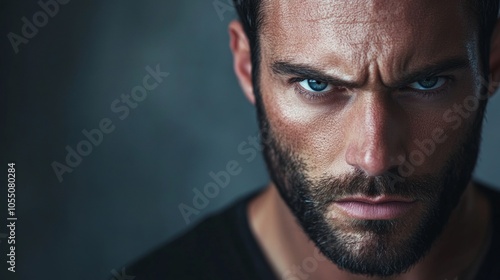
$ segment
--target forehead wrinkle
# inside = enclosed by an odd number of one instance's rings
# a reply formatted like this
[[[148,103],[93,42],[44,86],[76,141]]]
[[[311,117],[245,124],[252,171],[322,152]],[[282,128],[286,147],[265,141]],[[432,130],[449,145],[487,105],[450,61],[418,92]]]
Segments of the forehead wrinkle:
[[[273,40],[286,41],[290,44],[303,44],[298,40],[288,40],[306,30],[310,34],[316,34],[337,39],[337,44],[342,47],[357,47],[363,45],[370,48],[374,45],[378,45],[399,43],[405,40],[404,35],[398,36],[383,34],[383,30],[393,30],[408,20],[405,13],[403,5],[398,5],[399,0],[389,9],[380,7],[383,2],[392,0],[356,1],[351,2],[364,3],[363,7],[350,6],[349,8],[341,7],[342,1],[330,0],[317,2],[303,3],[305,1],[288,0],[284,1],[266,1],[264,21],[261,32],[262,36]],[[348,27],[340,27],[338,26],[348,25]],[[311,35],[314,39],[317,35]]]
[[[353,9],[345,9],[345,1],[331,0],[315,1],[311,1],[315,6],[310,9],[303,9],[299,8],[297,12],[297,7],[303,6],[306,1],[292,0],[278,2],[278,11],[295,11],[296,13],[295,17],[301,18],[304,21],[309,21],[313,22],[327,19],[336,24],[367,23],[373,23],[386,21],[388,20],[392,22],[404,20],[403,14],[401,13],[403,10],[400,0],[377,0],[367,1],[354,0],[348,1]],[[381,9],[382,4],[386,4],[390,1],[394,3],[391,7],[391,10]],[[357,7],[355,6],[362,6],[362,10]]]
[[[303,9],[299,10],[299,17],[303,17],[305,21],[312,22],[327,20],[332,24],[341,25],[350,24],[348,25],[357,24],[362,24],[385,23],[389,22],[393,24],[404,20],[401,5],[397,5],[400,1],[396,1],[395,4],[390,11],[383,9],[378,9],[378,1],[348,1],[351,2],[360,2],[353,5],[362,5],[364,9],[343,9],[339,1],[331,0],[326,4],[319,5],[318,9]],[[391,0],[381,0],[386,2]],[[341,9],[342,13],[337,12]]]
[[[382,30],[389,30],[403,26],[414,29],[419,22],[432,21],[438,23],[442,17],[437,11],[427,8],[432,0],[411,1],[405,2],[398,0],[375,0],[367,1],[353,0],[349,1],[329,0],[318,1],[298,0],[263,0],[264,19],[261,32],[274,36],[281,36],[285,38],[290,30],[307,28],[310,32],[319,31],[317,26],[331,26],[330,30],[324,27],[322,31],[325,36],[347,36],[354,33],[364,34],[366,36],[356,36],[361,40],[370,35],[373,43],[386,43],[382,35]],[[464,11],[464,3],[469,0],[450,0],[446,4],[454,3]],[[404,40],[402,33],[400,37],[390,36],[391,43],[395,40]],[[350,44],[355,44],[363,43],[363,41],[350,40]],[[350,25],[349,27],[335,28],[339,25]],[[391,1],[390,10],[385,6]],[[346,1],[351,5],[346,7]],[[327,31],[335,31],[330,33]]]
[[[265,5],[268,17],[278,21],[285,22],[289,19],[292,21],[309,22],[327,21],[331,24],[339,25],[350,24],[362,24],[385,23],[396,24],[397,22],[404,21],[403,5],[400,5],[400,0],[376,0],[369,1],[351,0],[348,10],[345,5],[345,1],[334,0],[314,1],[301,1],[297,0],[273,1],[267,0]],[[394,2],[390,10],[386,9],[380,9],[380,5],[387,4],[388,1]]]

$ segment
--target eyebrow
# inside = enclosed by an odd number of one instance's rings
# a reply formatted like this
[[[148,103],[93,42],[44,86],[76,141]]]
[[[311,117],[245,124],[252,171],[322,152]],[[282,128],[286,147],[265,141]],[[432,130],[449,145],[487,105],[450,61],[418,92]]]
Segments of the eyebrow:
[[[352,88],[361,86],[358,83],[351,81],[346,80],[326,73],[322,70],[306,64],[287,62],[289,61],[277,61],[271,64],[271,68],[273,73],[278,75],[287,76],[295,76],[306,79],[304,78],[316,79],[321,81],[326,82],[338,87],[345,87]]]
[[[411,83],[431,77],[435,76],[441,73],[459,70],[466,69],[470,68],[470,61],[465,57],[459,56],[445,59],[425,66],[412,72],[404,73],[400,79],[389,87],[396,88],[401,88],[406,86]]]
[[[315,79],[332,84],[334,86],[352,88],[361,87],[360,83],[343,79],[329,74],[322,70],[310,65],[298,63],[294,63],[287,61],[276,61],[270,66],[274,74],[286,76],[295,76],[306,79],[306,78]],[[449,58],[433,63],[424,66],[419,69],[410,71],[412,72],[403,73],[401,78],[387,86],[391,88],[402,88],[414,82],[435,76],[441,73],[456,70],[470,68],[470,62],[466,57],[459,56]]]

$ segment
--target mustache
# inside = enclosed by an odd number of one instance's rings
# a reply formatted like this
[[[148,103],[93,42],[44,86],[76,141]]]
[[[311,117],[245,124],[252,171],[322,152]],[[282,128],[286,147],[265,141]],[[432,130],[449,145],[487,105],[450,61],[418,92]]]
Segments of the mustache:
[[[384,195],[396,196],[404,198],[426,201],[431,201],[437,199],[436,195],[442,190],[442,182],[439,175],[412,176],[411,178],[406,178],[399,175],[396,168],[378,176],[368,176],[360,170],[357,170],[353,173],[335,177],[332,176],[320,178],[314,181],[309,182],[309,186],[310,195],[317,201],[322,201],[322,204],[326,204],[342,198],[359,195],[373,197]]]

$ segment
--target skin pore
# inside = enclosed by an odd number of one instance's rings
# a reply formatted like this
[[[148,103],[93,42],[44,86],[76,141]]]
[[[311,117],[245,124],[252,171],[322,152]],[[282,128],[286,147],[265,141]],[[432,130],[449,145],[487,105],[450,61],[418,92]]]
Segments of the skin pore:
[[[481,133],[475,122],[482,117],[479,109],[465,114],[456,110],[445,118],[444,113],[471,96],[479,98],[481,89],[477,38],[465,1],[391,1],[385,0],[363,1],[270,1],[264,1],[264,23],[260,32],[261,57],[258,99],[254,95],[251,74],[252,67],[248,42],[240,24],[236,21],[230,24],[231,46],[235,60],[235,70],[245,94],[261,111],[261,130],[267,126],[267,161],[273,181],[265,191],[250,203],[248,213],[252,230],[276,274],[284,279],[364,279],[368,277],[346,268],[342,269],[317,251],[315,243],[299,214],[305,201],[293,193],[304,193],[318,209],[317,217],[330,230],[340,237],[336,242],[350,242],[343,249],[355,256],[372,256],[374,245],[386,241],[387,248],[393,245],[396,253],[404,251],[406,242],[429,215],[439,221],[438,211],[444,220],[432,245],[416,263],[401,273],[378,275],[382,279],[472,279],[487,245],[490,214],[487,200],[469,181],[476,154],[463,157],[465,147],[475,147],[474,136]],[[352,182],[358,173],[365,182],[395,173],[401,175],[404,164],[410,162],[412,152],[420,149],[416,142],[432,138],[438,129],[447,140],[436,144],[436,149],[420,164],[413,164],[413,172],[406,172],[402,182],[390,188],[388,184],[370,185],[361,194],[404,194],[418,200],[411,212],[393,222],[380,223],[378,237],[370,226],[358,227],[363,222],[347,216],[324,198],[349,194],[354,187],[348,183],[332,184],[336,179],[349,178],[341,182]],[[316,256],[317,267],[308,272],[299,269],[305,259]],[[457,200],[445,201],[450,213],[436,210],[441,200],[457,194]],[[456,180],[446,180],[453,171],[467,173]],[[450,171],[446,169],[451,158],[457,158]],[[498,65],[498,57],[492,53],[492,66]],[[492,69],[493,76],[499,75],[497,69]],[[338,248],[326,242],[328,248]]]

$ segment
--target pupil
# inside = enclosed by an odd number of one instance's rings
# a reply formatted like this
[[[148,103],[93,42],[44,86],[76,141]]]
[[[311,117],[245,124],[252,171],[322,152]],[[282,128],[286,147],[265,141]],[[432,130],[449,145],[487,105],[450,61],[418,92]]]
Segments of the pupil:
[[[328,84],[324,82],[316,80],[309,79],[308,82],[309,87],[315,91],[321,91],[327,88]]]
[[[425,88],[430,88],[436,85],[438,81],[438,78],[436,77],[432,77],[434,78],[428,78],[419,82],[420,85]]]

